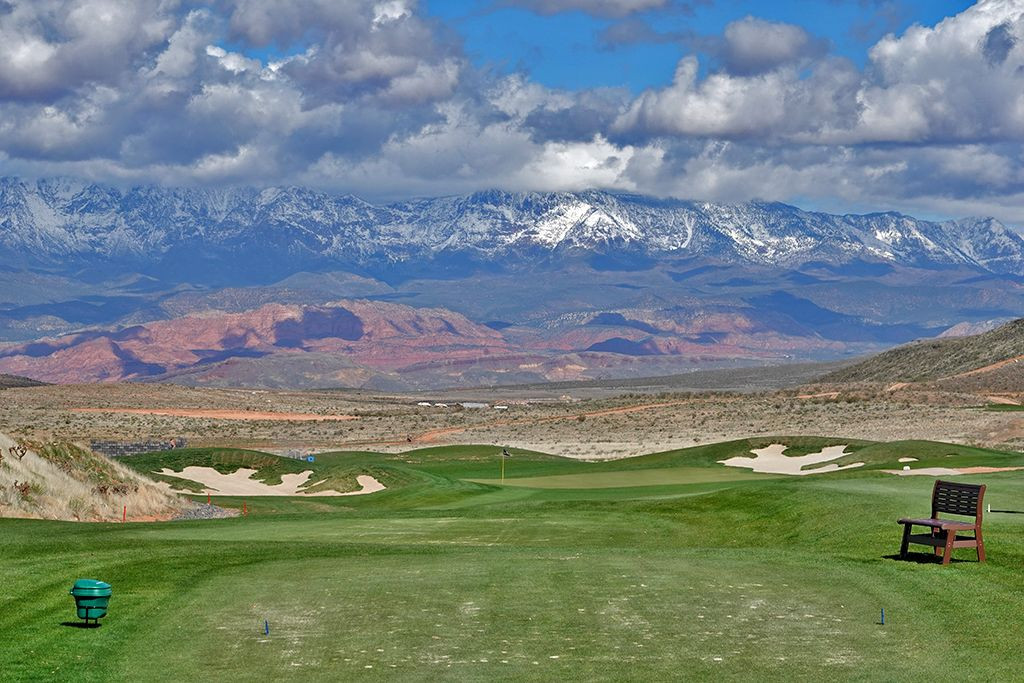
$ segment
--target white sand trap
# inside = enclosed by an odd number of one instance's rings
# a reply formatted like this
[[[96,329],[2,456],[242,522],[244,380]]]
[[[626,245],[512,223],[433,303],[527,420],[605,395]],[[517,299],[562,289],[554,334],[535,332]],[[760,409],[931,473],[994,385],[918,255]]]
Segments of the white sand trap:
[[[912,457],[902,457],[898,459],[899,464],[900,463],[904,463],[915,462],[919,459]]]
[[[299,488],[307,483],[313,472],[309,470],[299,473],[281,475],[282,484],[270,485],[251,478],[257,470],[241,468],[230,474],[223,474],[210,467],[189,466],[180,472],[165,468],[160,471],[162,475],[195,481],[205,486],[204,493],[228,496],[340,496],[362,495],[376,492],[386,489],[384,485],[373,477],[368,475],[357,475],[357,481],[361,489],[344,493],[332,490],[307,493]],[[163,482],[168,488],[172,488],[169,483]]]
[[[847,445],[841,445],[826,447],[819,452],[801,456],[784,456],[787,446],[780,444],[772,444],[764,448],[750,450],[755,456],[754,458],[739,456],[720,461],[720,463],[728,466],[749,468],[760,473],[793,475],[800,476],[845,470],[864,466],[862,462],[841,466],[834,463],[805,471],[804,467],[834,460],[845,456]]]
[[[985,474],[998,472],[1022,470],[1024,467],[997,467],[975,466],[976,467],[955,468],[929,467],[906,470],[883,470],[884,472],[901,476],[954,476],[974,474]]]
[[[949,468],[935,467],[920,468],[905,470],[881,470],[887,473],[902,476],[913,476],[917,475],[924,476],[955,476],[962,473],[958,470]]]

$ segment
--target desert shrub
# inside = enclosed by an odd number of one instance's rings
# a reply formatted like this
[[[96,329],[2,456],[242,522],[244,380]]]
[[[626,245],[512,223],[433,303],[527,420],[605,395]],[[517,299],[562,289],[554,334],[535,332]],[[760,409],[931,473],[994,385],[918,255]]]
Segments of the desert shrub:
[[[130,489],[129,485],[111,484],[101,484],[93,489],[93,492],[99,495],[105,496],[116,495],[126,495]],[[137,486],[134,487],[137,491]]]
[[[71,512],[76,518],[81,519],[88,514],[90,507],[88,503],[85,499],[78,497],[73,497],[68,500],[68,507]]]
[[[33,491],[33,487],[31,483],[27,481],[21,481],[15,480],[12,487],[20,496],[24,500],[29,501]]]

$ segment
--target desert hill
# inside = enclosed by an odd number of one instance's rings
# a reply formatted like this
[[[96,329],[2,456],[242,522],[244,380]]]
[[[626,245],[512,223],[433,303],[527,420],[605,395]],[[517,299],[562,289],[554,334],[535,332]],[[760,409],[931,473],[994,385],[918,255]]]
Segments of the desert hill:
[[[498,332],[453,313],[436,309],[414,309],[403,305],[375,302],[346,301],[327,306],[309,306],[270,304],[251,310],[235,313],[212,311],[113,330],[97,329],[8,348],[0,353],[0,369],[56,383],[109,381],[172,376],[183,369],[210,371],[228,361],[260,359],[277,353],[290,358],[307,354],[330,355],[340,359],[328,370],[347,380],[349,374],[367,366],[386,372],[394,367],[425,361],[459,358],[468,351],[475,355],[504,351],[507,345]]]
[[[355,387],[389,391],[457,386],[474,386],[666,375],[702,368],[747,366],[790,360],[794,354],[827,355],[837,352],[843,345],[789,325],[767,330],[753,310],[747,314],[714,312],[698,315],[595,314],[566,316],[539,329],[510,324],[482,324],[450,309],[365,300],[341,300],[322,305],[270,304],[243,311],[206,310],[178,317],[117,328],[95,328],[0,349],[0,370],[54,383],[78,383],[120,381],[167,381],[196,386],[242,386],[272,388]]]
[[[0,374],[0,390],[8,388],[20,388],[37,386],[41,386],[45,383],[39,381],[24,377],[14,375]]]
[[[20,444],[4,434],[0,434],[0,517],[12,517],[82,521],[120,521],[127,505],[129,520],[148,521],[172,518],[194,505],[132,470],[110,459],[70,443]]]
[[[964,337],[922,340],[887,351],[850,366],[833,372],[820,379],[825,383],[872,382],[953,382],[972,388],[999,391],[1018,391],[1024,388],[1024,364],[1017,362],[1024,359],[1024,319],[1017,319],[988,332]]]

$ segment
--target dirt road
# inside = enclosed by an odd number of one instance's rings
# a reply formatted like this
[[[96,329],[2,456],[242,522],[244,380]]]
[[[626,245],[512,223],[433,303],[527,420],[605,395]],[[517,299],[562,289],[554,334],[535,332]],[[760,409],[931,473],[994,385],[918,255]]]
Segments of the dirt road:
[[[70,412],[83,413],[109,413],[146,415],[243,421],[344,421],[357,419],[355,415],[325,415],[310,413],[269,412],[227,410],[221,409],[161,409],[107,408],[73,408]]]

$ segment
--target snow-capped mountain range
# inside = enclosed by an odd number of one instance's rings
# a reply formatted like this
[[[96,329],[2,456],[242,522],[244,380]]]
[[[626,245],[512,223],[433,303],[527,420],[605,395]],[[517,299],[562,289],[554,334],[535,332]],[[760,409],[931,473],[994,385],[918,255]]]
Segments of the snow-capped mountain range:
[[[513,193],[497,191],[376,205],[352,196],[336,196],[298,188],[242,189],[167,189],[144,186],[128,190],[67,179],[48,179],[30,183],[14,177],[0,179],[0,255],[28,266],[69,266],[116,264],[139,270],[202,259],[203,263],[264,264],[291,271],[329,267],[356,267],[372,271],[410,262],[429,263],[451,258],[468,258],[477,263],[553,258],[581,253],[635,254],[650,257],[702,257],[727,262],[789,269],[811,261],[843,262],[865,260],[912,266],[960,265],[1001,274],[1024,275],[1024,238],[991,217],[931,222],[896,213],[837,215],[806,211],[781,203],[753,202],[732,205],[653,198],[600,191],[553,193]]]
[[[867,353],[962,325],[1020,316],[1024,308],[1024,237],[991,218],[931,222],[895,213],[832,215],[764,201],[730,205],[594,191],[557,193],[486,192],[381,205],[299,188],[125,189],[64,179],[34,181],[0,178],[0,372],[56,381],[147,379],[246,386],[357,386],[393,389],[634,377],[755,363],[832,359]]]

